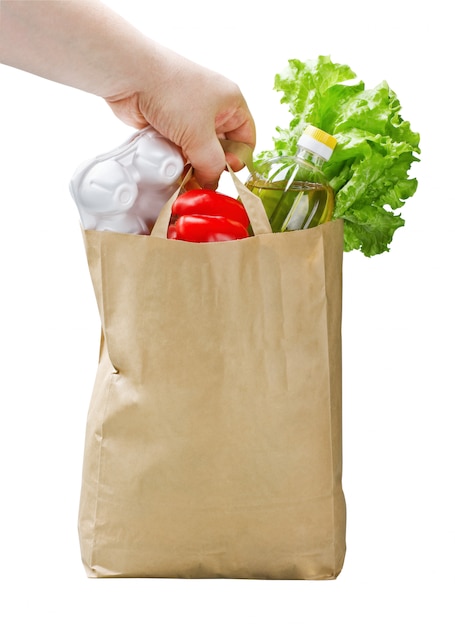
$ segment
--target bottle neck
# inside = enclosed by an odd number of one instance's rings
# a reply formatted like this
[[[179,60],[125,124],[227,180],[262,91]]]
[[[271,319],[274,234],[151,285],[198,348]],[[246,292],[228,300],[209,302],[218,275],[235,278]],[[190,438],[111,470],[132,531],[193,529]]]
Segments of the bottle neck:
[[[321,168],[326,161],[326,159],[318,154],[312,151],[305,147],[298,146],[297,151],[297,155],[299,158],[308,162],[319,168]]]

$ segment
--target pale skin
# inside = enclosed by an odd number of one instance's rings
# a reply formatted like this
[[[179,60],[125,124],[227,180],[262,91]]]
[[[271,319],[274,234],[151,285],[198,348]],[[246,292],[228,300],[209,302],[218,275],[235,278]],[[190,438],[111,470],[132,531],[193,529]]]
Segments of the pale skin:
[[[31,73],[102,97],[123,122],[136,128],[143,128],[149,124],[179,147],[187,160],[193,167],[196,180],[203,187],[216,188],[226,162],[237,172],[243,165],[234,155],[224,153],[219,141],[222,138],[247,143],[253,150],[256,142],[254,121],[239,87],[226,77],[197,64],[148,38],[117,14],[96,0],[2,0],[0,6],[0,62]]]

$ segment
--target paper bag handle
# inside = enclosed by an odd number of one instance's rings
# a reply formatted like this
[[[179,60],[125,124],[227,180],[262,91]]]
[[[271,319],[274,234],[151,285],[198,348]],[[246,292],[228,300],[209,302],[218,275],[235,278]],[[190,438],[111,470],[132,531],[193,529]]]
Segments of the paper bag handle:
[[[227,169],[232,179],[250,220],[251,228],[254,235],[267,234],[272,232],[269,220],[261,200],[250,191],[239,179],[235,174],[231,167],[227,164]],[[193,173],[193,169],[191,167],[186,174],[180,186],[164,206],[160,213],[150,234],[151,237],[166,238],[171,215],[172,205],[177,198],[181,190],[190,179]],[[224,140],[220,140],[226,151],[232,152],[242,160],[251,171],[252,166],[251,153],[251,148],[245,144]]]

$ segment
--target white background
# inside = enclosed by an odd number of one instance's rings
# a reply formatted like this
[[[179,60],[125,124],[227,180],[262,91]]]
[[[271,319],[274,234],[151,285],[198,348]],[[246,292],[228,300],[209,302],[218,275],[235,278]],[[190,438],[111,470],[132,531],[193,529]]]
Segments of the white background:
[[[126,141],[132,131],[115,118],[105,103],[95,97],[0,65],[1,339],[1,413],[0,622],[13,626],[43,621],[49,626],[68,624],[158,624],[162,626],[192,623],[225,625],[328,626],[333,624],[402,626],[418,622],[439,626],[454,625],[455,541],[454,493],[453,308],[454,263],[453,138],[453,36],[448,2],[422,3],[384,0],[380,3],[290,0],[281,3],[199,0],[184,4],[114,0],[107,3],[153,38],[230,77],[241,86],[256,120],[259,150],[270,146],[275,127],[288,117],[273,87],[273,78],[293,57],[304,60],[328,53],[333,61],[350,65],[369,88],[386,79],[401,99],[403,116],[421,136],[421,161],[413,170],[420,187],[402,210],[407,225],[396,234],[391,252],[368,260],[356,251],[345,255],[343,330],[344,428],[344,486],[348,509],[347,552],[344,570],[335,582],[276,581],[88,580],[81,564],[77,534],[77,517],[85,421],[98,355],[99,324],[75,208],[68,192],[68,181],[79,162]]]

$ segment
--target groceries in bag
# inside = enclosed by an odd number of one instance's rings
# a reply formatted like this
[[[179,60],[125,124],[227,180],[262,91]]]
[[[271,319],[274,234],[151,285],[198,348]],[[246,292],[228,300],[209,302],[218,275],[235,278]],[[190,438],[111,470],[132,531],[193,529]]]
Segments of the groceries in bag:
[[[246,187],[261,199],[274,232],[305,229],[327,222],[332,218],[334,206],[334,193],[320,167],[330,158],[337,142],[334,137],[312,125],[307,125],[298,142],[298,149],[295,155],[278,156],[263,162],[246,182]]]
[[[132,135],[130,140],[110,152],[100,155],[80,165],[76,170],[70,182],[70,192],[78,208],[82,225],[86,230],[101,230],[134,234],[149,234],[158,215],[163,206],[177,189],[184,167],[184,160],[178,148],[152,128],[148,127]]]
[[[417,190],[418,184],[414,175],[420,152],[420,134],[413,131],[409,121],[402,115],[403,109],[395,91],[384,80],[371,89],[355,73],[348,65],[332,62],[330,56],[321,55],[316,58],[303,61],[295,58],[290,59],[287,66],[274,78],[274,90],[280,91],[280,103],[287,105],[289,115],[288,124],[283,127],[275,126],[277,133],[272,139],[272,148],[256,154],[253,166],[259,169],[263,161],[284,153],[293,155],[299,138],[306,124],[312,124],[335,137],[337,141],[335,153],[322,168],[335,193],[335,206],[332,220],[344,219],[344,251],[360,250],[367,258],[388,251],[395,232],[406,224],[401,209]]]
[[[245,238],[249,236],[248,230],[249,224],[248,215],[242,203],[238,200],[229,196],[210,189],[191,189],[179,195],[172,205],[172,214],[168,232],[168,238],[201,243],[225,241]]]
[[[78,208],[83,228],[87,230],[99,230],[130,234],[149,235],[163,207],[179,189],[179,193],[173,202],[167,238],[196,243],[219,242],[246,238],[251,234],[248,216],[241,201],[217,191],[198,188],[186,189],[182,177],[185,164],[178,148],[149,126],[117,148],[84,163],[77,168],[70,182],[71,194]],[[335,138],[312,126],[308,126],[301,139],[297,155],[272,159],[252,174],[245,186],[262,201],[274,232],[307,228],[330,220],[333,212],[333,192],[319,168],[330,156],[336,143]]]

